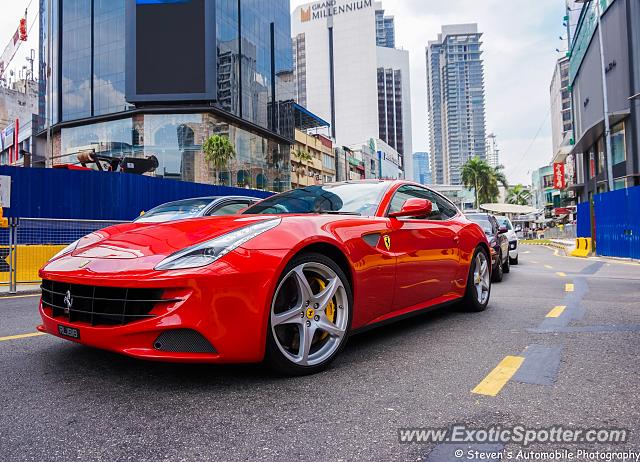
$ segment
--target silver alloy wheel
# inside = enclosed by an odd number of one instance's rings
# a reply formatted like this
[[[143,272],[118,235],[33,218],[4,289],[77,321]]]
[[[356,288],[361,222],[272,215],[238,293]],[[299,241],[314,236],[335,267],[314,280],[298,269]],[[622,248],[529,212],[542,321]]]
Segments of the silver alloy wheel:
[[[285,357],[293,363],[303,366],[311,366],[319,364],[330,358],[339,347],[347,331],[349,311],[347,292],[339,276],[328,266],[315,262],[307,262],[296,266],[283,278],[275,292],[271,308],[271,328],[276,345]],[[310,280],[321,280],[324,285],[320,290],[311,288]],[[333,320],[327,315],[328,309],[334,313]],[[286,304],[286,299],[292,303]]]
[[[473,274],[473,278],[477,301],[482,305],[486,302],[489,296],[490,286],[490,275],[489,268],[485,252],[479,251],[475,258]]]

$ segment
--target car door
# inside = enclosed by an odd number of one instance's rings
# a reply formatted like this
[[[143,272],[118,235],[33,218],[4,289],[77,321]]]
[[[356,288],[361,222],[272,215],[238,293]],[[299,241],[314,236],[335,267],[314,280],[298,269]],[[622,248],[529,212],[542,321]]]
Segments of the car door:
[[[459,257],[457,242],[459,229],[455,221],[449,220],[458,213],[456,207],[434,192],[416,185],[404,185],[397,190],[392,199],[387,213],[399,211],[407,199],[416,197],[431,200],[433,208],[431,216],[422,218],[405,218],[391,219],[390,246],[397,258],[396,285],[394,295],[394,311],[429,303],[452,292],[455,279],[458,271]]]

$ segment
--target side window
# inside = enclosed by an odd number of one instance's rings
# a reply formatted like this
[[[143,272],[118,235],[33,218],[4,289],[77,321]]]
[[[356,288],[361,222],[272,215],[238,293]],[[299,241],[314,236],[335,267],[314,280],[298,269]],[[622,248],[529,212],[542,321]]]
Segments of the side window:
[[[429,220],[446,220],[455,216],[458,212],[455,206],[446,199],[431,190],[408,185],[400,188],[395,194],[390,204],[389,213],[400,211],[406,200],[410,198],[421,198],[430,200],[432,203],[432,211],[429,217],[425,218]]]
[[[210,216],[214,216],[229,215],[235,214],[239,211],[247,207],[250,204],[247,202],[237,202],[239,203],[234,203],[223,205],[219,208],[215,208],[206,215]]]
[[[436,193],[429,191],[433,198],[429,200],[431,200],[438,205],[438,208],[441,214],[443,216],[439,219],[446,220],[455,216],[458,214],[458,210],[450,201]]]

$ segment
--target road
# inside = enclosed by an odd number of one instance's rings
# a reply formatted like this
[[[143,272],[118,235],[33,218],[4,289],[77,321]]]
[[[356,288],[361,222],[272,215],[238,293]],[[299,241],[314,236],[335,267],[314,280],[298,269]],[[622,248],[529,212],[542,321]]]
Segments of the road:
[[[587,427],[619,427],[632,430],[627,444],[563,444],[534,443],[527,449],[545,451],[564,448],[640,450],[640,302],[640,265],[563,257],[547,247],[521,246],[520,264],[499,284],[494,285],[488,310],[474,315],[446,308],[355,336],[331,369],[319,375],[292,379],[279,378],[256,366],[173,365],[143,362],[81,346],[47,335],[18,338],[6,337],[33,332],[38,320],[35,297],[0,299],[0,388],[1,392],[0,441],[2,460],[127,460],[140,461],[187,460],[425,460],[433,462],[463,460],[451,454],[453,445],[426,443],[399,444],[398,429],[406,427],[446,427],[457,422],[483,428],[490,425],[544,427],[555,425]],[[502,386],[490,373],[509,356],[525,359],[518,371]],[[480,447],[505,451],[522,449],[516,442]]]

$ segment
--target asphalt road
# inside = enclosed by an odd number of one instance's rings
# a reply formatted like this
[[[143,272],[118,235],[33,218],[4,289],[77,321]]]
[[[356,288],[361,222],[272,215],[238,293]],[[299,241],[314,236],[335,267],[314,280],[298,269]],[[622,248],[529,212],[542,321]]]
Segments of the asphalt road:
[[[462,460],[500,460],[494,455],[484,459],[453,456],[453,445],[399,444],[398,429],[406,427],[445,427],[458,422],[481,428],[490,425],[544,427],[559,425],[570,427],[618,427],[631,430],[627,444],[563,444],[533,443],[526,450],[542,451],[567,450],[640,450],[640,265],[562,257],[545,247],[521,246],[520,264],[493,287],[489,308],[484,313],[468,314],[445,308],[354,337],[331,369],[319,375],[293,379],[277,378],[258,366],[179,365],[148,363],[84,347],[48,335],[9,339],[5,337],[33,332],[38,320],[35,297],[0,298],[0,460],[54,460],[155,461],[172,460],[426,460],[432,462]],[[503,387],[489,384],[496,396],[471,392],[507,357],[525,358],[520,368]],[[472,447],[504,451],[519,451],[523,446],[512,443]],[[545,317],[556,306],[564,307],[556,310],[557,318]]]

